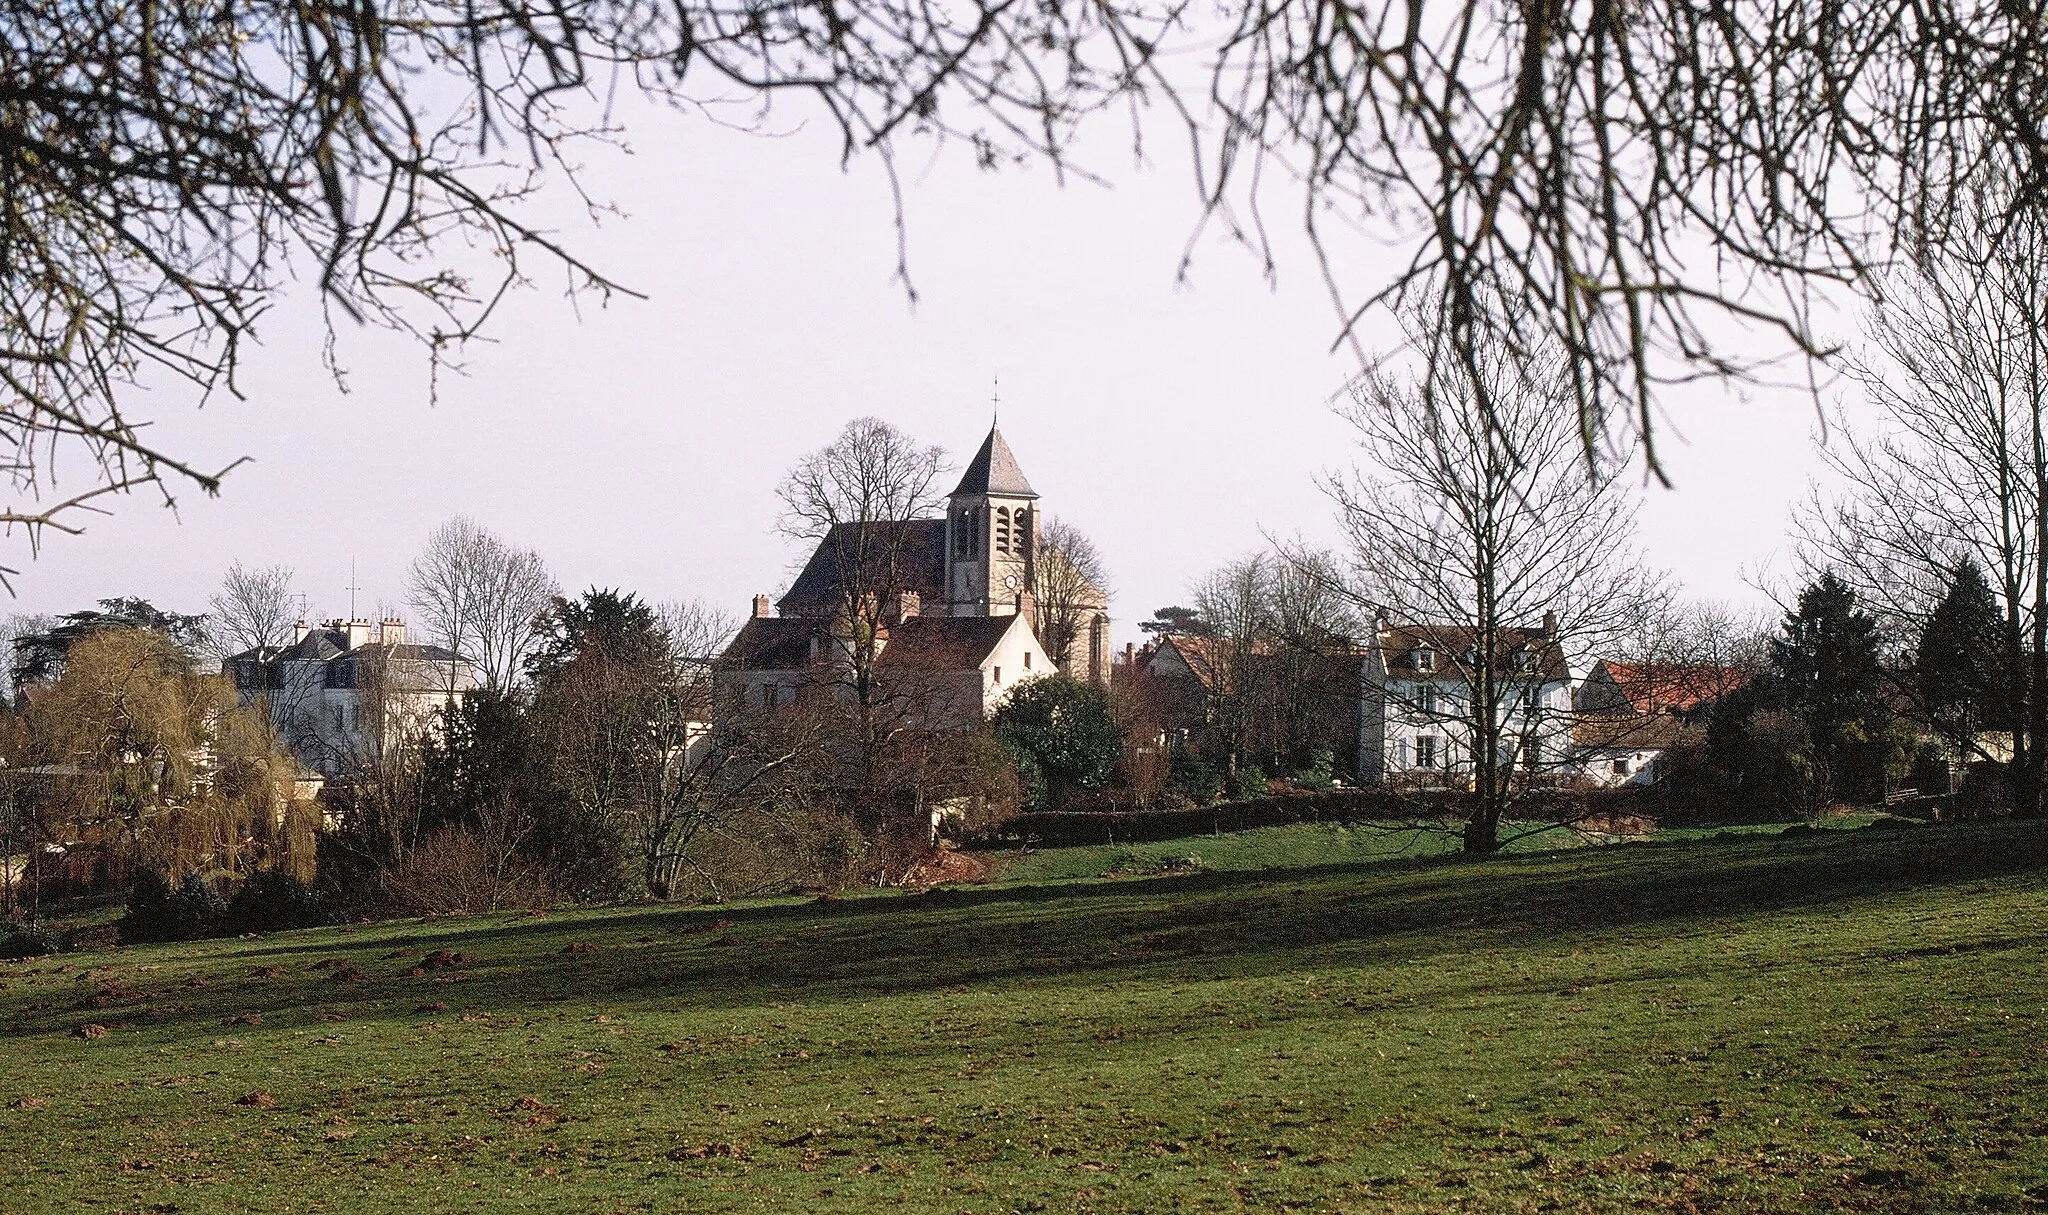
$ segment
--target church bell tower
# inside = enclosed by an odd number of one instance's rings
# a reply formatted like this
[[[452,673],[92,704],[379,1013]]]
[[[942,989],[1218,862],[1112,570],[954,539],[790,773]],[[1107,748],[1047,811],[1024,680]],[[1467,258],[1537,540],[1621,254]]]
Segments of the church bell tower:
[[[1032,589],[1039,525],[1037,498],[998,429],[994,425],[948,501],[946,577],[947,594],[953,616],[1006,615],[1020,610],[1033,618]]]

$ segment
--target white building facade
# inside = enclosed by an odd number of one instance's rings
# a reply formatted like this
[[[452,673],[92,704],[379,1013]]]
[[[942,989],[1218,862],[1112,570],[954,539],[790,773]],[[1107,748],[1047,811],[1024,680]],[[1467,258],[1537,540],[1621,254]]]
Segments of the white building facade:
[[[480,685],[474,665],[440,646],[407,643],[402,621],[386,620],[330,620],[316,627],[299,621],[292,645],[245,651],[222,661],[222,672],[233,680],[241,704],[264,704],[283,742],[306,767],[328,779],[342,781],[380,768],[403,748],[415,745],[424,731],[438,728],[445,710]]]
[[[1475,764],[1473,699],[1483,665],[1490,659],[1497,719],[1502,725],[1497,763],[1546,780],[1571,770],[1573,762],[1571,673],[1557,638],[1554,618],[1541,627],[1496,629],[1490,653],[1476,630],[1444,625],[1394,625],[1382,620],[1362,659],[1357,767],[1364,781],[1462,787],[1470,783]]]

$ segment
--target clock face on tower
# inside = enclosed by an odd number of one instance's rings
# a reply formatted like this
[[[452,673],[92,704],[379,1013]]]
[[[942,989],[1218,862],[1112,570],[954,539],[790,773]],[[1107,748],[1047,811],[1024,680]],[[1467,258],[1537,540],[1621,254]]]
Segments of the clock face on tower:
[[[1019,586],[1019,578],[1014,574],[1006,576],[1004,583],[1007,589],[1014,590]]]

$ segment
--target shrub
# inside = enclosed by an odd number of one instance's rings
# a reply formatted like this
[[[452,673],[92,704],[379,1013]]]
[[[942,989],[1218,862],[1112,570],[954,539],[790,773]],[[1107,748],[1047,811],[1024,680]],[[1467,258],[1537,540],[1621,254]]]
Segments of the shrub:
[[[1268,779],[1264,771],[1254,765],[1239,769],[1232,779],[1232,796],[1239,801],[1265,797],[1269,792]]]
[[[42,924],[0,920],[0,959],[17,960],[44,956],[58,951],[59,939],[54,931]]]
[[[1061,676],[1045,676],[1016,686],[994,717],[994,734],[1018,756],[1020,770],[1028,759],[1036,778],[1027,772],[1021,780],[1033,806],[1043,810],[1067,805],[1077,793],[1102,786],[1113,774],[1123,748],[1107,694],[1101,688]]]
[[[127,911],[119,925],[119,940],[124,944],[151,941],[194,940],[221,934],[226,921],[227,905],[213,885],[198,873],[187,873],[174,890],[163,875],[146,870],[132,887]]]
[[[286,870],[258,870],[247,879],[226,906],[225,928],[229,933],[270,932],[321,926],[331,920],[321,895]]]
[[[1218,771],[1198,749],[1184,745],[1173,748],[1169,764],[1168,789],[1196,806],[1205,806],[1216,801],[1221,791],[1222,779]]]
[[[448,826],[435,831],[419,843],[402,862],[381,874],[380,885],[384,899],[403,913],[419,915],[490,911],[508,907],[536,907],[552,900],[546,885],[518,856],[510,842],[461,826]]]
[[[1318,749],[1312,752],[1307,765],[1289,777],[1290,783],[1301,789],[1318,792],[1332,788],[1335,754],[1329,749]]]

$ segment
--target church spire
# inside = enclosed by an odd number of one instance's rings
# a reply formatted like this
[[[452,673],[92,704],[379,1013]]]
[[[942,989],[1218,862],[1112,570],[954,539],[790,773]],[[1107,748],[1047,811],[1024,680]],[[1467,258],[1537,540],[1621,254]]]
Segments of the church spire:
[[[993,422],[988,436],[967,468],[952,496],[975,495],[1026,498],[1034,499],[1038,496],[1026,479],[1015,457]]]

